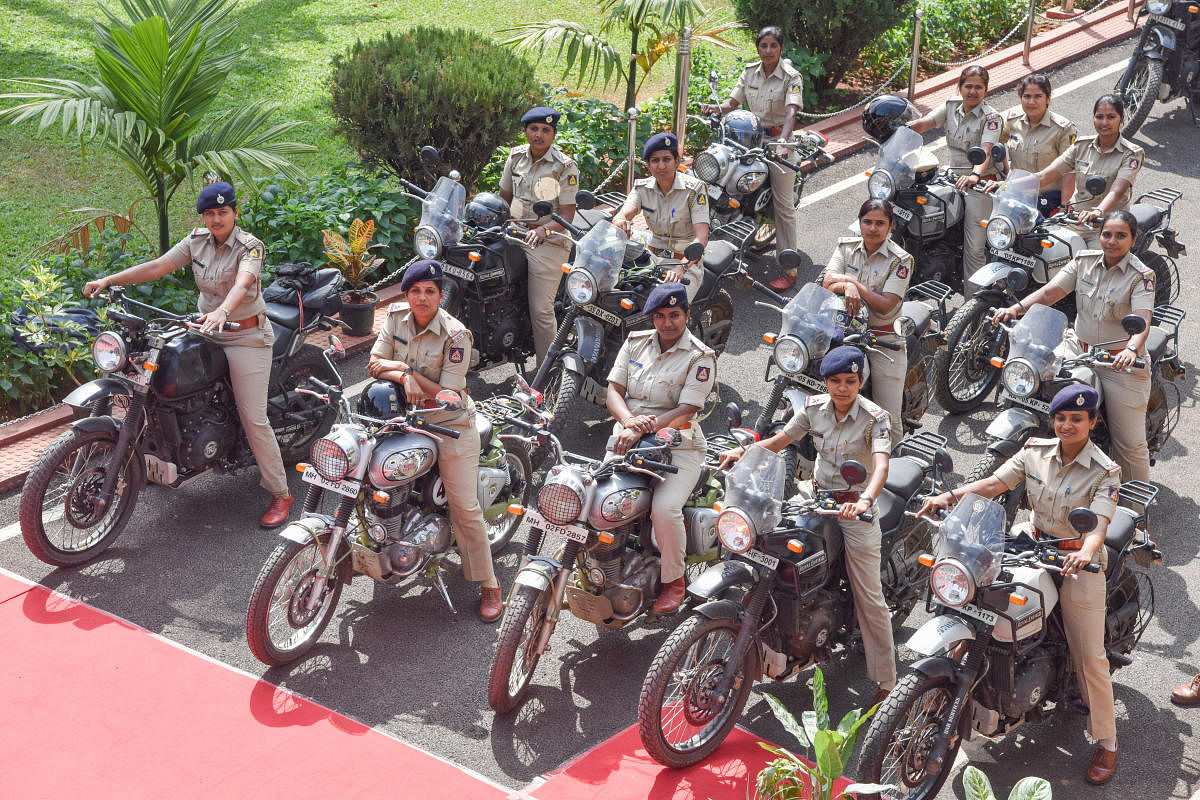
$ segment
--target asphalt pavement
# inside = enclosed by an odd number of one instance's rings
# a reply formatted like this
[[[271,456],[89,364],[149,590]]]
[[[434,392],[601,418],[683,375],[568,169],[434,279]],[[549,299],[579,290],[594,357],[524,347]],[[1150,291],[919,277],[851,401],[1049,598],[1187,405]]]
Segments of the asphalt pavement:
[[[459,614],[453,615],[433,587],[420,579],[394,590],[360,577],[348,588],[322,641],[299,664],[267,670],[252,657],[244,640],[244,618],[251,585],[277,539],[256,525],[267,500],[253,471],[237,477],[204,476],[173,490],[151,485],[142,495],[135,515],[112,549],[82,570],[54,570],[31,557],[16,530],[17,492],[0,499],[0,561],[5,567],[296,692],[512,787],[520,787],[635,722],[638,691],[646,668],[671,626],[637,626],[618,632],[598,630],[565,614],[536,673],[529,701],[512,717],[495,717],[486,705],[486,682],[497,629],[476,619],[477,588],[455,577],[447,582]],[[1193,736],[1200,711],[1174,708],[1167,699],[1170,689],[1200,669],[1200,615],[1187,587],[1200,584],[1199,541],[1195,534],[1200,511],[1187,488],[1199,473],[1187,455],[1200,444],[1200,416],[1196,411],[1197,338],[1190,319],[1181,333],[1187,375],[1181,423],[1151,473],[1162,489],[1151,511],[1152,530],[1166,561],[1152,570],[1157,612],[1130,665],[1114,676],[1121,752],[1118,775],[1107,787],[1089,787],[1082,779],[1092,749],[1083,733],[1085,719],[1068,711],[1041,725],[1024,727],[1000,742],[969,742],[964,756],[988,773],[1001,797],[1026,774],[1049,778],[1059,798],[1189,798],[1200,786],[1200,741]],[[1184,288],[1176,305],[1194,310],[1200,292],[1190,270],[1200,251],[1196,229],[1200,166],[1195,157],[1200,136],[1182,102],[1156,107],[1136,138],[1147,151],[1135,193],[1166,185],[1184,192],[1173,222],[1192,254],[1180,260]],[[873,164],[873,155],[860,155],[822,170],[809,183],[800,239],[808,259],[800,277],[813,278],[866,197],[862,173]],[[739,401],[753,419],[766,392],[762,377],[768,353],[760,334],[778,329],[777,313],[754,305],[750,292],[737,292],[734,333],[718,367],[722,402]],[[1126,42],[1054,72],[1053,108],[1089,132],[1093,100],[1113,86],[1132,44]],[[923,425],[949,438],[957,475],[965,476],[984,452],[983,430],[996,411],[988,405],[968,418],[945,418],[935,402]],[[807,672],[798,680],[760,684],[740,722],[754,732],[791,748],[797,745],[775,721],[759,692],[772,692],[797,714],[812,706]],[[825,668],[834,718],[868,703],[872,692],[861,655],[848,654]],[[600,452],[610,429],[604,410],[580,402],[563,438],[569,449]],[[488,370],[471,387],[477,397],[503,390],[512,367]],[[496,565],[506,588],[516,569],[524,529]],[[362,357],[344,366],[347,384],[364,378]],[[919,609],[896,639],[902,644],[924,617]],[[990,99],[1001,110],[1017,103],[1011,90]],[[938,797],[964,797],[957,776]],[[723,429],[723,420],[710,419],[704,428]],[[299,475],[292,474],[293,491],[300,491]],[[902,662],[913,657],[901,647]]]

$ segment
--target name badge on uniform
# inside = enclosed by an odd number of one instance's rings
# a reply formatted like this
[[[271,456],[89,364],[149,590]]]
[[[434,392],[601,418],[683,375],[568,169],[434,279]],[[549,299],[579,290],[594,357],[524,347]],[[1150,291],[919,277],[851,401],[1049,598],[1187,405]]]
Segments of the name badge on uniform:
[[[203,269],[207,266],[206,264],[197,258],[193,258],[192,261],[193,264],[198,266]]]
[[[698,366],[696,370],[696,380],[703,382],[708,380],[710,375],[710,368],[705,366]]]
[[[464,356],[464,348],[460,347],[453,347],[449,349],[448,360],[452,363],[462,363]]]

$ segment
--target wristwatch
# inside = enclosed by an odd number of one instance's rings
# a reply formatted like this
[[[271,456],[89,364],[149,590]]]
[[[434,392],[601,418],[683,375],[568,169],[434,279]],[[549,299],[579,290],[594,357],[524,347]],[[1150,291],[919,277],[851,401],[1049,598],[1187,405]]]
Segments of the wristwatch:
[[[869,494],[864,492],[859,495],[859,500],[866,500],[869,505],[873,505],[875,500],[876,499]]]

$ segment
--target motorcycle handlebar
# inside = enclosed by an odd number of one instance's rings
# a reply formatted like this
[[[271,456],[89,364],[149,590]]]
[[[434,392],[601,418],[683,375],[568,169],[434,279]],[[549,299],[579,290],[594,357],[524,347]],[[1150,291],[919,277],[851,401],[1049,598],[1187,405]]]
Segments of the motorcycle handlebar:
[[[679,472],[679,468],[673,465],[660,462],[643,459],[640,465],[671,474],[676,474]]]
[[[876,338],[874,344],[883,348],[895,351],[899,351],[905,348],[904,347],[903,343],[883,341]]]
[[[566,221],[559,213],[555,212],[550,214],[551,218],[563,227],[566,232],[570,235],[572,239],[577,240],[581,239],[583,235],[582,231],[571,223]]]
[[[309,376],[307,380],[323,392],[328,393],[332,392],[332,387],[328,384],[313,376]]]
[[[410,420],[409,424],[416,428],[428,430],[455,439],[460,437],[460,432],[449,428],[425,421],[424,419],[419,419],[415,421]]]
[[[420,198],[425,199],[428,193],[416,185],[404,179],[400,179],[400,183],[411,192]]]

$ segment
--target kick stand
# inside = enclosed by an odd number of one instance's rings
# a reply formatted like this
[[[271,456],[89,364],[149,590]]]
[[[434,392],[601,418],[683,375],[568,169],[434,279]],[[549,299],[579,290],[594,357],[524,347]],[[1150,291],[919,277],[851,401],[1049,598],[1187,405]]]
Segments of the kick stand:
[[[439,591],[443,599],[453,614],[457,614],[457,611],[449,596],[448,589],[445,583],[442,575],[443,571],[450,571],[443,564],[440,559],[430,565],[427,569],[427,575],[432,581]]]

